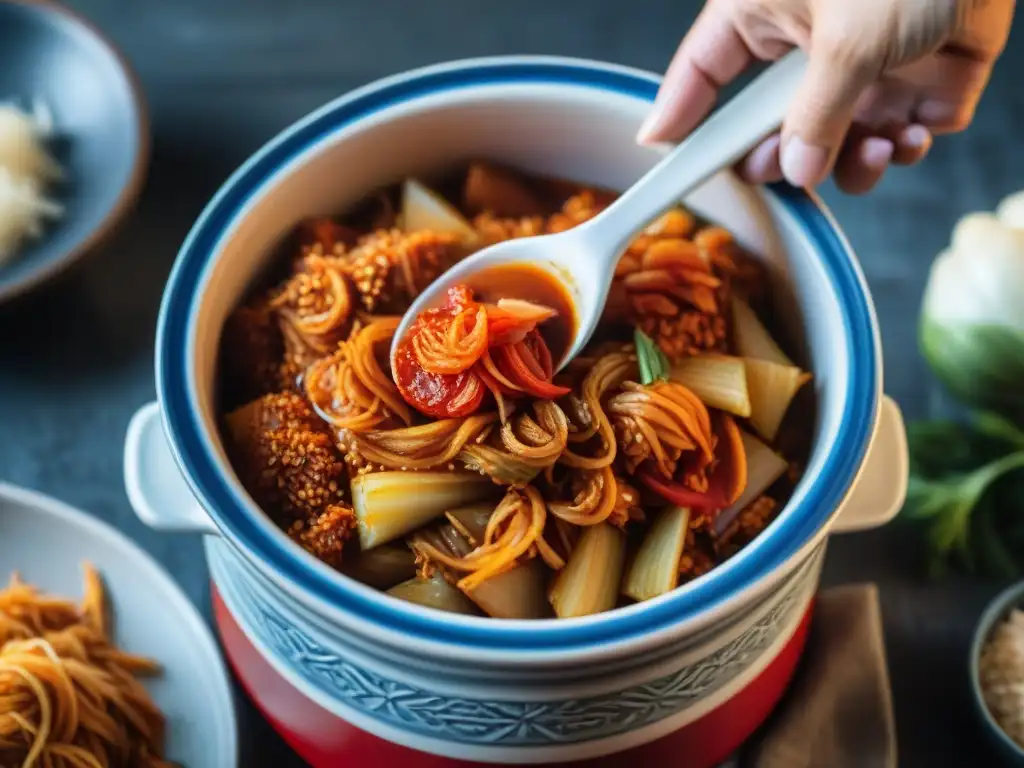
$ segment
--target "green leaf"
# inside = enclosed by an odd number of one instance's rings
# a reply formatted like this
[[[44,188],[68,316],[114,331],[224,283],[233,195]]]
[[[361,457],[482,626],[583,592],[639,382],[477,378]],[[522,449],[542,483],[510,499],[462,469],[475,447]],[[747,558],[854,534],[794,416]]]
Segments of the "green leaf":
[[[970,526],[970,516],[974,506],[973,499],[955,496],[950,497],[945,506],[937,516],[929,531],[929,535],[933,551],[938,554],[944,556],[958,550],[962,553],[966,552],[969,540]]]
[[[908,441],[912,473],[928,479],[941,479],[953,474],[963,474],[985,465],[1007,454],[1007,443],[1003,437],[996,438],[971,426],[952,421],[937,420],[913,422],[908,425]]]
[[[1004,441],[1015,450],[1024,450],[1024,431],[1010,420],[996,413],[989,411],[979,411],[972,414],[972,423],[976,431],[995,440]]]
[[[931,518],[928,536],[934,573],[938,562],[956,554],[972,571],[976,561],[971,546],[971,525],[972,515],[986,493],[994,483],[1008,473],[1024,468],[1024,450],[1016,453],[1008,454],[966,475],[941,481],[930,482],[917,480],[914,484],[914,501],[917,509],[907,514],[912,518]],[[981,546],[991,545],[991,540],[986,540]]]
[[[991,499],[992,493],[987,498],[981,501],[975,509],[973,515],[972,538],[976,554],[975,561],[981,563],[984,570],[992,576],[1003,579],[1013,578],[1018,574],[1019,568],[1007,543],[997,529],[997,510]]]
[[[653,380],[648,354],[646,347],[637,336],[636,348],[640,378],[640,383],[644,385],[650,384]]]
[[[989,494],[993,511],[994,523],[1005,545],[1024,567],[1024,471],[1006,474],[994,484]]]
[[[652,339],[639,328],[634,328],[634,339],[641,378],[641,384],[648,385],[657,380],[668,380],[670,366],[667,357]]]
[[[972,499],[975,504],[983,492],[995,481],[1007,473],[1024,467],[1024,450],[1008,454],[973,472],[964,479],[960,486],[960,492],[964,498]]]
[[[1006,472],[993,483],[980,502],[975,514],[979,519],[977,525],[990,528],[999,548],[1003,550],[1009,560],[1008,564],[997,559],[993,568],[987,569],[995,576],[1002,578],[1010,575],[1006,565],[1012,566],[1013,575],[1020,575],[1024,570],[1024,471]],[[983,537],[987,533],[982,530],[978,535]],[[994,558],[999,558],[999,553],[993,553]]]
[[[652,341],[652,344],[656,352],[660,369],[659,379],[668,380],[670,375],[671,365],[667,356],[661,348],[657,344]]]
[[[950,499],[954,497],[956,492],[956,479],[948,481],[934,481],[911,475],[909,480],[906,504],[904,505],[901,515],[905,519],[922,520],[932,518],[942,514],[948,507]]]
[[[971,325],[939,320],[926,312],[922,314],[919,332],[919,342],[922,352],[933,370],[959,400],[970,406],[998,411],[1018,420],[1024,418],[1024,334],[1012,327],[993,325]]]

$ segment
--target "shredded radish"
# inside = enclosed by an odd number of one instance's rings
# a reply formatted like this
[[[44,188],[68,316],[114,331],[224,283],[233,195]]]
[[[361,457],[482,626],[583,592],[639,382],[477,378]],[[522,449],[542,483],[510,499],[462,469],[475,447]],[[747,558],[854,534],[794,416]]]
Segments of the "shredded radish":
[[[555,316],[557,312],[549,307],[525,300],[519,299],[502,298],[497,301],[497,307],[523,320],[539,324]]]
[[[62,174],[60,167],[47,151],[45,140],[52,131],[52,118],[45,107],[37,104],[31,115],[10,104],[0,104],[0,266],[12,259],[25,241],[40,237],[46,221],[58,218],[62,213],[62,208],[45,196],[45,184],[60,178]]]

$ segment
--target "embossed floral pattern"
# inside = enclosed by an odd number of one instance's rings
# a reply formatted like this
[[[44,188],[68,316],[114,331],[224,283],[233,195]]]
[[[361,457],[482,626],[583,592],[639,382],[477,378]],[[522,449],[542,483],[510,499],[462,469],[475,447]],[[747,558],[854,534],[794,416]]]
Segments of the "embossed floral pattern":
[[[616,692],[589,697],[543,702],[497,701],[444,695],[404,682],[389,679],[351,662],[294,625],[271,602],[255,592],[244,576],[217,567],[219,582],[227,576],[234,604],[263,642],[304,679],[338,701],[388,725],[435,738],[470,744],[519,747],[577,743],[612,736],[648,726],[719,690],[752,664],[778,637],[802,604],[813,568],[805,568],[788,586],[783,598],[753,625],[709,656],[660,678]]]

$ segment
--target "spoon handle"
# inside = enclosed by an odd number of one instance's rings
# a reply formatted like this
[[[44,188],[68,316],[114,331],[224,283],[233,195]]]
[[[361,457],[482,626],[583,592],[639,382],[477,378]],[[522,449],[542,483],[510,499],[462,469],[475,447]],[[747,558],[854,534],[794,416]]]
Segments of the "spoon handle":
[[[600,215],[587,224],[587,239],[602,246],[595,251],[616,259],[640,227],[649,223],[676,204],[689,192],[723,168],[731,165],[782,124],[785,113],[803,77],[807,64],[806,54],[798,48],[770,66],[696,129],[676,148]]]

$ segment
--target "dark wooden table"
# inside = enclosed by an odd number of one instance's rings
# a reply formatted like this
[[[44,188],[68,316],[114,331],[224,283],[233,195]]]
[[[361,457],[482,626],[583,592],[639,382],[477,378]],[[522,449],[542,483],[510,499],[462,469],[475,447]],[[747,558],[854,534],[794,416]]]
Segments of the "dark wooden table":
[[[153,330],[161,291],[177,248],[201,207],[236,165],[280,129],[328,99],[382,75],[442,60],[487,54],[540,53],[593,57],[660,71],[700,5],[686,0],[507,0],[499,4],[471,0],[297,0],[76,0],[73,5],[100,25],[134,62],[148,96],[154,137],[151,175],[136,215],[111,245],[45,289],[0,311],[0,478],[53,494],[108,520],[137,540],[167,566],[198,604],[208,611],[207,575],[199,542],[194,538],[153,534],[134,517],[122,489],[122,436],[133,410],[153,397]],[[885,343],[886,387],[911,418],[940,413],[947,405],[916,352],[915,323],[928,265],[945,243],[956,217],[969,210],[991,208],[1005,193],[1024,187],[1024,153],[1017,147],[1024,122],[1024,92],[1015,81],[1024,67],[1024,27],[1020,23],[972,127],[965,135],[940,141],[921,168],[895,170],[869,198],[845,198],[829,188],[823,192],[862,260],[877,305]],[[989,765],[969,710],[965,678],[967,645],[974,620],[997,584],[955,580],[938,584],[926,581],[913,554],[915,539],[899,527],[833,539],[826,569],[827,583],[871,580],[880,584],[903,767]],[[251,756],[245,765],[281,768],[298,764],[256,714],[245,709],[244,734]]]

